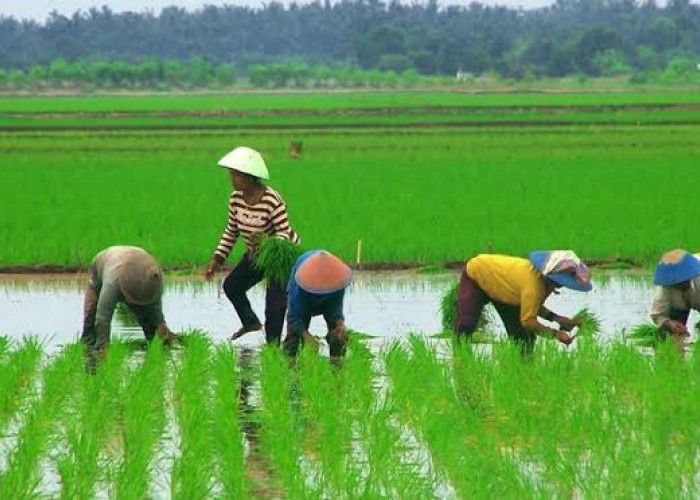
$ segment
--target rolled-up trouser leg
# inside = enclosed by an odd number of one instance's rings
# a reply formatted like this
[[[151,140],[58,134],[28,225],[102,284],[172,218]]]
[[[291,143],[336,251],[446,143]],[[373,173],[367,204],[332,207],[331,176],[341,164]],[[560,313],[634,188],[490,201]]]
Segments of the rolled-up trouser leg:
[[[298,352],[299,346],[303,332],[297,328],[293,328],[289,323],[287,326],[287,333],[283,343],[283,349],[286,354],[292,357],[296,356]]]
[[[536,334],[524,328],[520,320],[520,306],[518,306],[492,301],[493,305],[503,322],[508,335],[519,347],[523,354],[530,354],[533,350],[536,338]]]
[[[475,281],[468,277],[466,271],[463,271],[459,282],[456,301],[456,311],[454,331],[458,336],[465,335],[470,335],[475,330],[482,312],[483,308],[490,300],[482,289],[478,285]]]
[[[246,327],[260,323],[259,319],[252,309],[251,305],[246,295],[247,291],[262,279],[262,273],[254,267],[247,253],[225,279],[223,285],[223,289],[227,297],[233,305],[240,320],[243,326]]]
[[[329,345],[330,357],[340,357],[345,355],[346,350],[348,342],[347,333],[344,333],[340,336],[334,328],[327,334],[326,339]]]
[[[94,346],[96,339],[96,332],[95,323],[98,298],[98,293],[92,286],[88,286],[85,296],[83,310],[83,329],[81,337],[81,342],[89,346]]]
[[[286,284],[269,283],[266,292],[265,323],[265,332],[267,343],[272,344],[279,345],[281,337],[287,305],[287,301]]]

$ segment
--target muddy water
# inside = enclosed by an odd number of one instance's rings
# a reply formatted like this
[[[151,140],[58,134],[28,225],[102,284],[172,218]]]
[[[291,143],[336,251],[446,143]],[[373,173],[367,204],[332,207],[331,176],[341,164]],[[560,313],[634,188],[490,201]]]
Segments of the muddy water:
[[[346,295],[345,312],[348,325],[353,329],[383,337],[397,337],[413,332],[430,334],[441,330],[439,307],[441,295],[456,278],[456,274],[425,275],[412,273],[358,272],[354,283]],[[15,338],[33,334],[46,341],[47,345],[61,345],[76,339],[81,329],[82,300],[86,282],[85,275],[63,276],[0,276],[0,333]],[[647,311],[653,292],[649,275],[596,275],[594,292],[586,294],[565,290],[559,295],[550,297],[547,306],[562,314],[570,315],[585,306],[600,316],[606,337],[615,337],[622,329],[647,320]],[[232,307],[221,290],[221,277],[210,284],[198,279],[168,278],[164,295],[164,312],[170,327],[177,331],[195,328],[206,331],[216,340],[223,340],[240,325]],[[122,316],[116,314],[113,324],[113,335],[141,338],[140,330],[126,324]],[[248,293],[254,308],[261,316],[264,310],[264,289],[258,285]],[[236,342],[245,345],[256,345],[263,341],[263,333],[254,332]],[[323,320],[315,317],[310,330],[317,335],[325,333]],[[498,321],[494,329],[503,331]]]

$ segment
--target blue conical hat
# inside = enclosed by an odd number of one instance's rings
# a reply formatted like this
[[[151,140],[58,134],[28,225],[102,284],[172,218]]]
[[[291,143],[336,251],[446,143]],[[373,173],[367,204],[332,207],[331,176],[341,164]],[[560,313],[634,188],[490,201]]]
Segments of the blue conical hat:
[[[678,284],[682,282],[691,280],[700,274],[700,259],[683,249],[676,249],[663,254],[656,267],[654,275],[654,284],[662,286],[670,286]]]

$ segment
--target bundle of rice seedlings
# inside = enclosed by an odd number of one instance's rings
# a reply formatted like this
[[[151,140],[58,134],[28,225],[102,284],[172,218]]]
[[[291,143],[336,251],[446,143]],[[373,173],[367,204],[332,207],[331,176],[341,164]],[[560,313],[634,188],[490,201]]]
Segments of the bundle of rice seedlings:
[[[601,321],[597,316],[586,308],[583,308],[574,315],[573,320],[576,321],[580,319],[583,320],[583,324],[578,328],[577,333],[578,336],[587,337],[591,337],[601,332]]]
[[[295,262],[302,252],[299,246],[286,239],[274,237],[264,237],[260,244],[255,259],[255,266],[263,272],[263,279],[268,283],[276,283],[282,286],[286,285],[290,277],[291,270]]]
[[[454,282],[452,286],[445,292],[441,300],[440,310],[441,314],[441,324],[444,331],[452,333],[457,313],[457,298],[458,282]],[[494,321],[493,314],[491,308],[487,305],[483,309],[477,325],[477,330],[484,331],[487,325]]]
[[[648,347],[652,347],[656,345],[665,338],[665,334],[659,330],[659,329],[655,324],[649,323],[644,323],[633,326],[626,335],[627,338],[631,340],[634,345]]]

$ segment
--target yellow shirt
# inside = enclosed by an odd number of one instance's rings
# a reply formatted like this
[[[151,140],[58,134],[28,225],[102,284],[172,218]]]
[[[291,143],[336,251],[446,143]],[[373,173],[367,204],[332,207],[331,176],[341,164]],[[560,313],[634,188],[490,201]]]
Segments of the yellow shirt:
[[[520,322],[538,317],[538,312],[546,297],[545,282],[540,272],[527,259],[503,255],[481,254],[469,260],[466,266],[467,275],[478,284],[481,289],[493,300],[512,305],[520,305]]]

